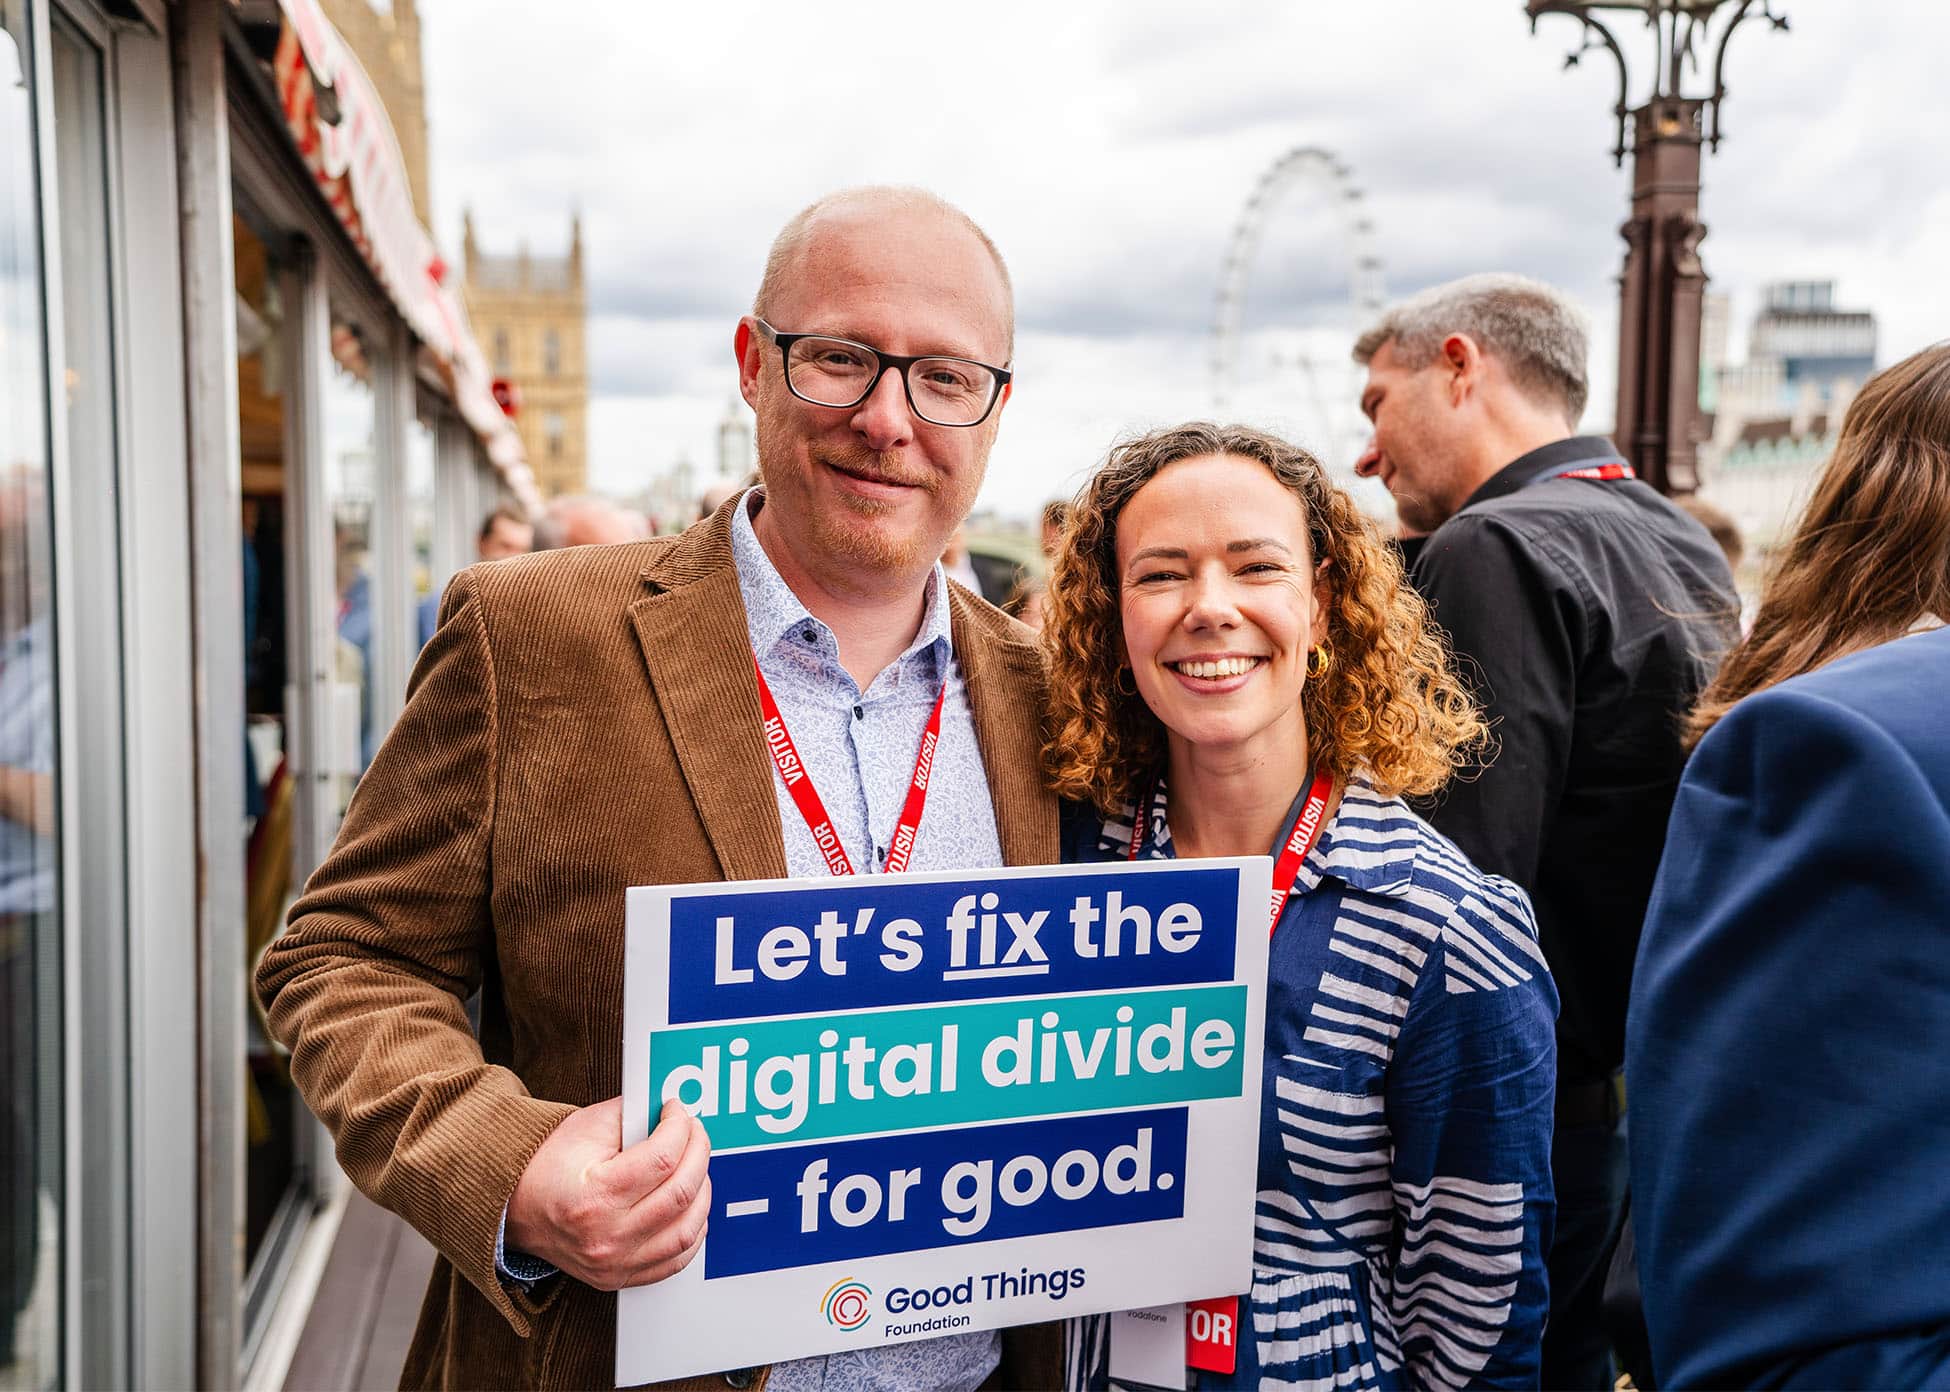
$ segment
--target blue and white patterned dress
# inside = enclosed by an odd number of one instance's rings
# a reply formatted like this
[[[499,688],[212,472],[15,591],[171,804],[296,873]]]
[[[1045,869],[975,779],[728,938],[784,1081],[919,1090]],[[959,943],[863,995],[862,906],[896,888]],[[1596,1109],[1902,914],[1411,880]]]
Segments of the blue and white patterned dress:
[[[1545,1260],[1555,1209],[1550,1171],[1557,1001],[1525,894],[1510,882],[1481,872],[1398,798],[1381,796],[1358,774],[1303,864],[1271,945],[1254,1269],[1235,1374],[1200,1373],[1198,1387],[1391,1388],[1535,1387],[1548,1300]],[[1129,806],[1119,818],[1066,810],[1065,861],[1113,861],[1129,855],[1133,827]],[[1102,1319],[1071,1330],[1074,1381],[1101,1387],[1107,1371]],[[1153,791],[1140,856],[1174,857],[1162,783]]]

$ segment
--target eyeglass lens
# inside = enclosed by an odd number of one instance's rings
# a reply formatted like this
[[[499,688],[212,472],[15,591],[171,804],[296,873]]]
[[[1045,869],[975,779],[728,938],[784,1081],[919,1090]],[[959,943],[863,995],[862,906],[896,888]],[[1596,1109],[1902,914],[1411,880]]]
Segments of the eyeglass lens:
[[[789,384],[796,393],[815,404],[849,408],[863,399],[879,368],[879,358],[868,348],[844,340],[813,337],[793,342],[786,362]],[[909,395],[917,414],[934,424],[967,425],[979,420],[988,408],[997,383],[993,372],[979,364],[954,358],[925,358],[912,363],[906,376]]]

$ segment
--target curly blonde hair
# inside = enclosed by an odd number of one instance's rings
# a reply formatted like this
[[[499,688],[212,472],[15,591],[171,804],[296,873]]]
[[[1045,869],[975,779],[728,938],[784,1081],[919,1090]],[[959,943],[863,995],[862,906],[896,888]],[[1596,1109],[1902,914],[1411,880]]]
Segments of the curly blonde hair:
[[[1332,655],[1325,673],[1306,681],[1300,699],[1313,754],[1344,779],[1359,767],[1383,795],[1433,793],[1489,739],[1477,707],[1453,672],[1446,647],[1420,596],[1406,584],[1396,551],[1310,453],[1269,434],[1241,426],[1194,422],[1119,442],[1075,499],[1046,597],[1045,649],[1049,660],[1051,700],[1044,753],[1046,772],[1056,792],[1111,814],[1132,796],[1137,782],[1164,765],[1165,729],[1139,695],[1120,684],[1126,661],[1116,557],[1118,516],[1140,489],[1168,465],[1199,456],[1230,455],[1260,462],[1300,500],[1307,520],[1309,549],[1316,564],[1325,562],[1329,597],[1323,641]]]

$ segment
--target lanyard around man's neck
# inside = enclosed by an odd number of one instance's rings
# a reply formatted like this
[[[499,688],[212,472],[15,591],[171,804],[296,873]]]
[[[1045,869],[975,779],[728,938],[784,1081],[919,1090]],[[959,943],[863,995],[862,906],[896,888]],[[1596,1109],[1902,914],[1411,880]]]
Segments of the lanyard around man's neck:
[[[793,741],[754,652],[754,666],[763,719],[763,735],[771,758],[833,876],[847,876],[857,873]],[[886,873],[902,873],[908,866],[925,808],[935,753],[939,742],[947,682],[945,675],[921,742],[905,803],[888,848],[884,869]]]

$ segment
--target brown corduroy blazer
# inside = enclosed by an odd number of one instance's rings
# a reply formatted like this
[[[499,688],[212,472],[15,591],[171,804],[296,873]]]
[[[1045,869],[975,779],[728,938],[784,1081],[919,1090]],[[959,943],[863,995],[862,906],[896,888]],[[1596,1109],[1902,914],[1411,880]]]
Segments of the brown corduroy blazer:
[[[336,842],[258,967],[257,988],[305,1099],[335,1137],[341,1165],[361,1190],[421,1231],[440,1253],[402,1379],[419,1388],[612,1386],[616,1298],[559,1275],[530,1296],[505,1289],[493,1264],[497,1228],[517,1179],[542,1141],[570,1110],[616,1096],[620,1089],[625,890],[627,886],[780,877],[787,872],[729,532],[732,503],[677,538],[537,554],[464,570],[445,594],[440,627],[418,662],[403,714],[361,781]],[[1028,630],[951,585],[952,631],[1008,864],[1052,863],[1058,857],[1057,808],[1037,773],[1043,670]],[[1039,1325],[1006,1335],[1003,1386],[1056,1386],[1061,1374],[1056,1325]],[[740,1370],[671,1386],[763,1385]],[[483,995],[478,1042],[462,1004],[478,987]]]

